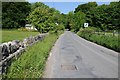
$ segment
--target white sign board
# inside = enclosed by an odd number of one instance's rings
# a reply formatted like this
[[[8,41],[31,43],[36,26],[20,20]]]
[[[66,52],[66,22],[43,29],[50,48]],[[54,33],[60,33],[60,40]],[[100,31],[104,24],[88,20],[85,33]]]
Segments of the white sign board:
[[[88,27],[88,23],[84,23],[84,27]]]

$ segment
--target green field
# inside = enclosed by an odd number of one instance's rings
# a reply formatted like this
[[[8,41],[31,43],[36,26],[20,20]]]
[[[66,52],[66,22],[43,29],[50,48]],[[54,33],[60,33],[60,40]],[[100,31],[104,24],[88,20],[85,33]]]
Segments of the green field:
[[[39,42],[32,46],[26,49],[28,50],[22,54],[24,55],[22,55],[17,59],[19,60],[15,60],[15,58],[8,70],[7,77],[8,78],[40,78],[42,75],[43,71],[45,67],[45,63],[51,49],[54,44],[55,40],[56,41],[58,37],[58,35],[52,34],[48,34],[50,35],[46,36],[44,40],[40,42]]]
[[[30,35],[34,36],[40,33],[36,32],[32,32],[28,31],[24,32],[26,31],[22,32],[24,31],[12,30],[2,30],[2,32],[1,31],[0,33],[2,33],[2,44],[3,42],[7,42],[13,40],[22,40],[27,37],[32,36]]]

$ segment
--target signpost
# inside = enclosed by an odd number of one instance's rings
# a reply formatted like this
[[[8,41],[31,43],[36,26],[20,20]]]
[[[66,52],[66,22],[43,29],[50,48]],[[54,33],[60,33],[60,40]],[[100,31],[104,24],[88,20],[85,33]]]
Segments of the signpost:
[[[89,24],[88,23],[84,23],[84,27],[88,27]]]

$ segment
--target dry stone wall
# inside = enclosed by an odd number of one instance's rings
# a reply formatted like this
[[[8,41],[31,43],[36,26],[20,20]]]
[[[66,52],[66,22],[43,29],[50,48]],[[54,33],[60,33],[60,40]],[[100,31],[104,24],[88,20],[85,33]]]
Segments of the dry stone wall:
[[[26,47],[30,46],[35,43],[44,39],[44,37],[48,34],[39,34],[39,35],[32,37],[34,36],[31,36],[27,38],[23,39],[23,41],[15,40],[11,41],[1,44],[0,45],[0,74],[5,74],[7,71],[7,69],[10,63],[11,63],[11,59],[14,57],[17,58],[25,51]]]

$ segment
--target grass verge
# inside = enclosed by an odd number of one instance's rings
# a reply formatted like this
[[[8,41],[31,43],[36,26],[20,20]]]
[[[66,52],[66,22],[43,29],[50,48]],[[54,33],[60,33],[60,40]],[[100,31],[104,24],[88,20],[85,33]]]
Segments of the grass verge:
[[[119,42],[120,39],[118,36],[120,35],[117,36],[111,36],[99,34],[92,34],[86,33],[82,32],[84,33],[80,32],[79,31],[78,35],[86,39],[96,43],[103,46],[118,52],[120,52],[120,45],[119,47],[120,41]]]
[[[19,60],[14,60],[8,70],[8,72],[6,76],[8,77],[6,78],[40,78],[42,75],[45,65],[46,60],[52,47],[53,46],[55,41],[57,40],[58,36],[54,34],[49,34],[51,35],[46,36],[44,40],[35,44],[32,46],[26,49],[28,50],[17,59]]]

